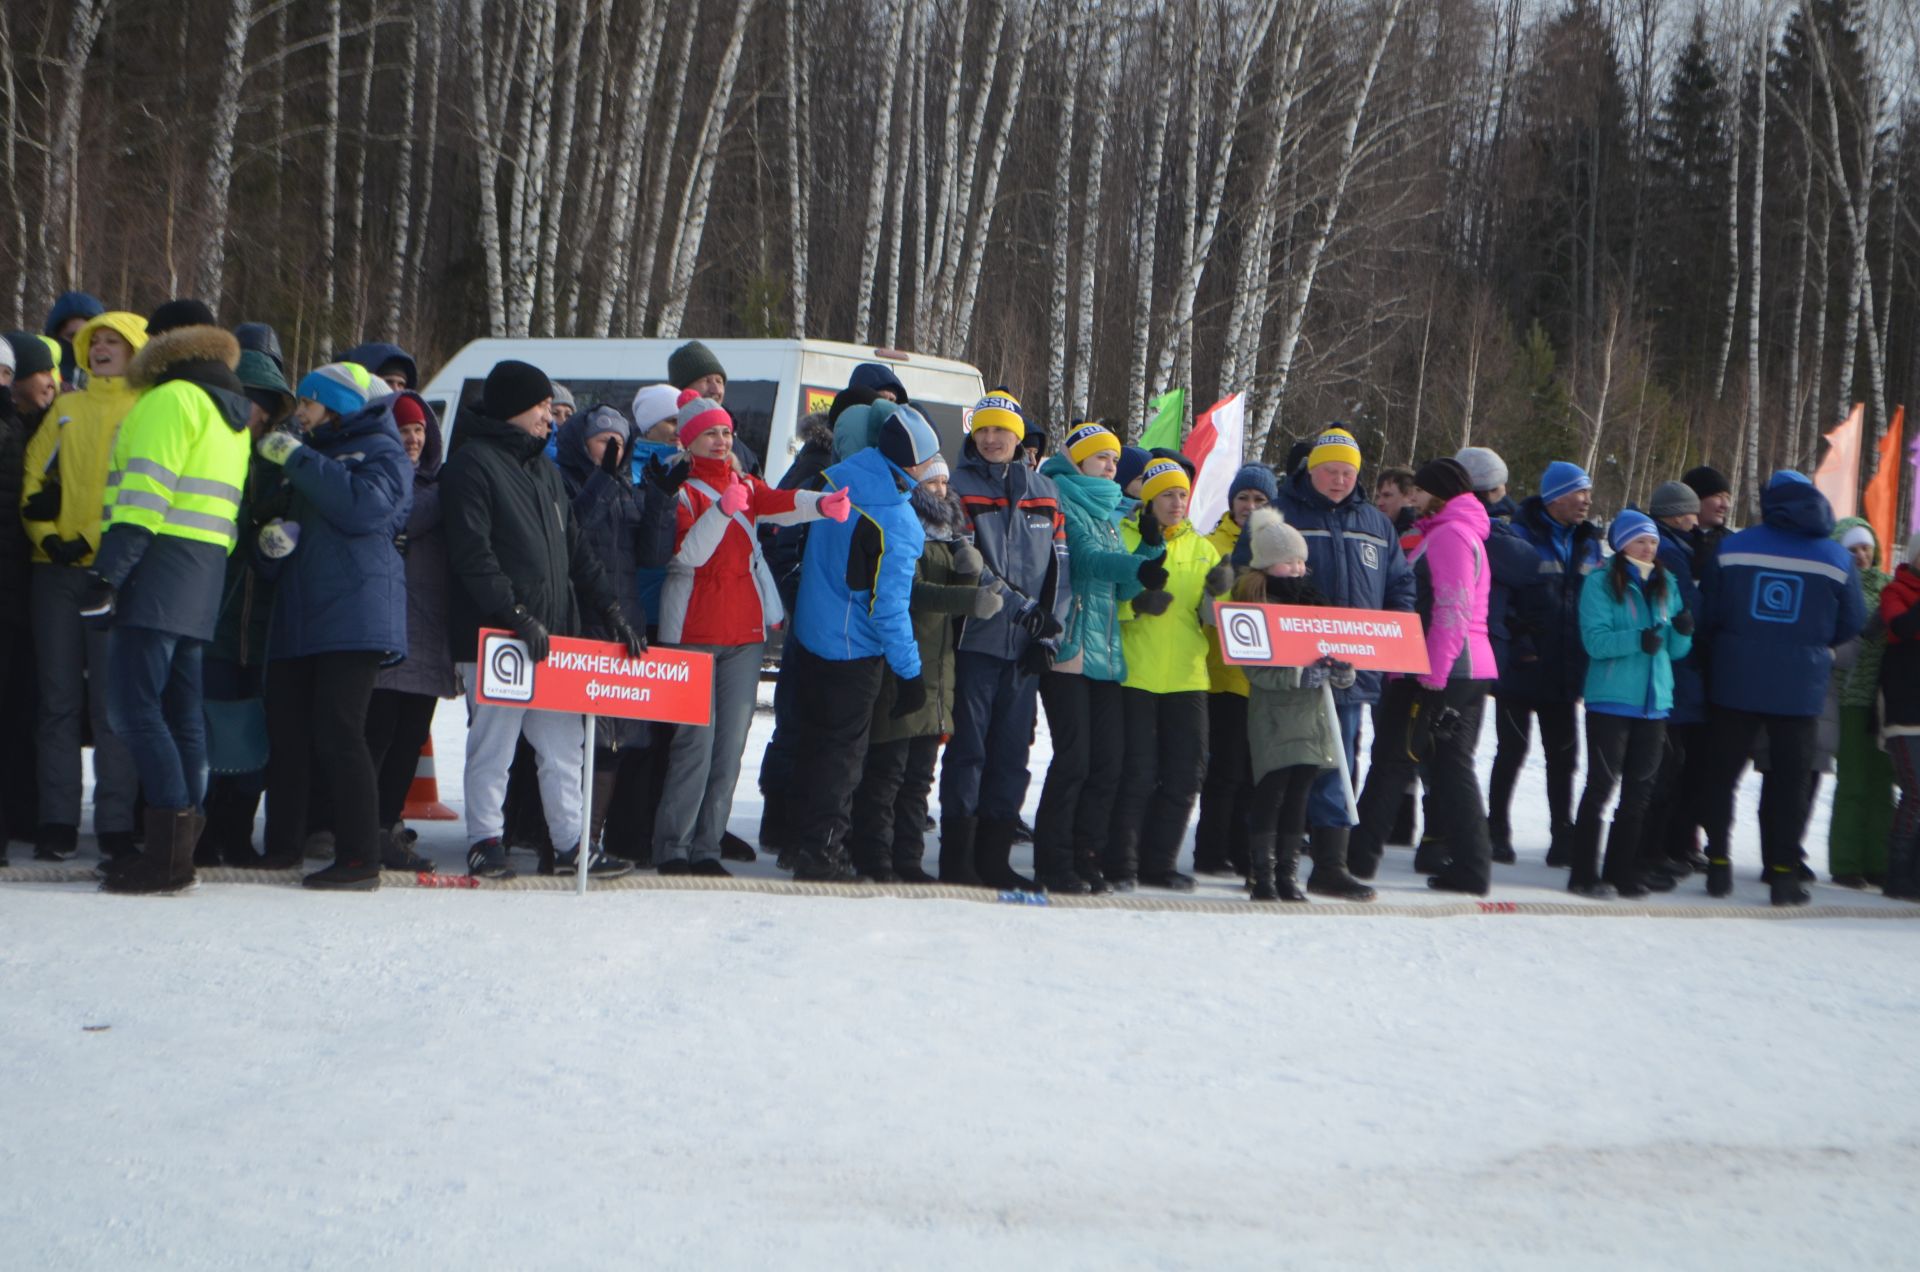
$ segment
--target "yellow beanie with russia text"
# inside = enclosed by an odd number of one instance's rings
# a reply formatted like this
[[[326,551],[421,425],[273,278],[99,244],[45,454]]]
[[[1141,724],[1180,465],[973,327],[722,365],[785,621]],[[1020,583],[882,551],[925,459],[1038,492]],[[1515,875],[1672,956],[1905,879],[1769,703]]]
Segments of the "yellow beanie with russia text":
[[[1322,432],[1316,439],[1307,461],[1308,468],[1312,469],[1329,462],[1344,462],[1358,469],[1362,464],[1362,456],[1355,437],[1344,428],[1332,427]]]

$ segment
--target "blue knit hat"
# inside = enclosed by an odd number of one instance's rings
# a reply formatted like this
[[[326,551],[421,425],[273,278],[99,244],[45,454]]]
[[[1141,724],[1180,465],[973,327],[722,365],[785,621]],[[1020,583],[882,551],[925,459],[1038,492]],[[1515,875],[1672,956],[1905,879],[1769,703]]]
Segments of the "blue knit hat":
[[[920,411],[911,406],[903,405],[894,410],[881,426],[876,443],[882,455],[903,470],[909,470],[940,454],[940,445],[937,432]]]
[[[1265,464],[1252,461],[1239,468],[1231,482],[1228,497],[1230,502],[1244,490],[1258,490],[1270,505],[1278,502],[1277,482],[1273,470]]]
[[[1622,551],[1627,544],[1637,538],[1649,536],[1658,539],[1659,531],[1652,519],[1638,510],[1626,509],[1615,517],[1608,529],[1608,542],[1615,552]]]
[[[1114,479],[1123,489],[1140,477],[1152,458],[1147,450],[1136,446],[1123,446]]]
[[[1539,490],[1539,496],[1543,503],[1549,504],[1563,497],[1577,492],[1592,489],[1591,477],[1579,466],[1567,461],[1554,461],[1548,465],[1541,479]]]
[[[1812,485],[1811,479],[1805,474],[1796,470],[1780,470],[1773,473],[1768,482],[1768,489],[1773,489],[1788,484],[1799,484]]]
[[[299,383],[296,392],[298,398],[315,401],[330,411],[342,416],[350,415],[362,409],[375,394],[373,375],[358,363],[337,362],[325,365],[307,374]]]

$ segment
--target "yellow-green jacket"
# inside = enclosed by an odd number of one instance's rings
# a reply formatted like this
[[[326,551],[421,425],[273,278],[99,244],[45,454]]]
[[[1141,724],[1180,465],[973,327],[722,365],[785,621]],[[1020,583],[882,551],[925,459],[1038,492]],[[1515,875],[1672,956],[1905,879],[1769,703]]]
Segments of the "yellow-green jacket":
[[[1250,692],[1248,679],[1241,668],[1225,663],[1222,657],[1217,629],[1208,627],[1209,640],[1207,658],[1210,691],[1214,693],[1228,693],[1248,698]],[[1223,514],[1219,523],[1207,539],[1217,552],[1220,560],[1230,562],[1240,537],[1242,528],[1229,511]]]
[[[1121,607],[1122,641],[1127,670],[1125,687],[1161,694],[1208,691],[1209,681],[1207,661],[1211,637],[1198,618],[1206,577],[1221,559],[1215,548],[1185,521],[1165,532],[1166,550],[1163,562],[1170,576],[1166,588],[1174,597],[1168,610],[1162,615],[1136,615],[1130,602]],[[1139,545],[1138,523],[1130,520],[1121,524],[1122,541],[1130,552]]]
[[[100,542],[104,490],[118,428],[139,397],[126,377],[91,377],[85,389],[59,394],[27,447],[23,491],[23,507],[45,488],[58,486],[59,511],[51,520],[24,519],[35,563],[50,560],[42,544],[47,537],[85,540],[90,550],[73,564],[87,565]],[[145,320],[129,312],[107,312],[88,321],[78,332],[73,343],[78,364],[85,367],[94,335],[105,327],[124,337],[137,355],[147,343]]]
[[[154,629],[204,641],[212,638],[221,598],[226,559],[236,542],[238,508],[253,442],[247,427],[251,406],[233,372],[240,352],[231,334],[210,326],[175,329],[153,339],[135,360],[128,377],[141,395],[120,428],[104,493],[104,530],[93,568],[117,590],[116,624]]]

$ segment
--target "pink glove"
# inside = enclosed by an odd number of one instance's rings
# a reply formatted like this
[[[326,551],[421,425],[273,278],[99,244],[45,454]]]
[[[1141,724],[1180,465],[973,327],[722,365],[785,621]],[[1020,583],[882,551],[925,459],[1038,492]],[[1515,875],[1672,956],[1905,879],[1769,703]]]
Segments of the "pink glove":
[[[748,507],[750,496],[748,484],[743,481],[735,481],[721,493],[718,503],[723,515],[730,517],[744,512]]]
[[[817,505],[820,515],[838,522],[845,522],[850,514],[850,493],[845,489],[839,489],[820,498]]]

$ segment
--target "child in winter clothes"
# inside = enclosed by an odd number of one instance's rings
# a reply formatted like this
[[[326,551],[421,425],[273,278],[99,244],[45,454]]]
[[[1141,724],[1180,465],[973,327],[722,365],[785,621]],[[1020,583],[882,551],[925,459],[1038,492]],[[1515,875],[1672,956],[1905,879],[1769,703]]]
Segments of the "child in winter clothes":
[[[1892,828],[1893,804],[1887,795],[1895,782],[1891,761],[1875,734],[1874,707],[1886,637],[1883,626],[1870,618],[1879,613],[1879,600],[1890,577],[1878,567],[1880,548],[1871,526],[1863,518],[1844,518],[1836,524],[1834,538],[1849,552],[1858,573],[1870,624],[1855,641],[1837,650],[1833,688],[1837,696],[1838,730],[1835,785],[1830,826],[1829,867],[1834,883],[1850,887],[1878,886],[1884,881],[1886,848]]]
[[[1676,580],[1656,562],[1661,539],[1654,521],[1631,508],[1615,518],[1607,535],[1614,554],[1604,570],[1589,576],[1581,593],[1581,633],[1589,662],[1585,678],[1586,732],[1589,769],[1575,824],[1570,891],[1599,900],[1618,895],[1636,899],[1648,894],[1642,868],[1644,830],[1663,752],[1665,719],[1673,705],[1673,661],[1685,657],[1692,645],[1693,616],[1684,609]],[[1622,788],[1600,868],[1601,819],[1617,783]]]
[[[90,721],[94,754],[94,825],[103,856],[122,857],[130,853],[138,780],[130,753],[108,728],[106,702],[106,630],[88,628],[80,620],[78,600],[87,585],[86,569],[100,540],[102,503],[116,432],[137,396],[125,378],[132,359],[148,340],[143,317],[116,311],[88,318],[73,337],[74,354],[89,373],[86,389],[59,394],[26,448],[22,510],[27,537],[34,545],[31,615],[39,680],[38,759],[40,823],[36,833],[35,859],[62,861],[74,856],[82,801],[82,715]]]
[[[1208,758],[1195,833],[1194,867],[1196,874],[1246,874],[1249,813],[1253,787],[1247,744],[1248,681],[1241,668],[1227,664],[1221,657],[1217,631],[1209,644]],[[1246,552],[1237,552],[1251,513],[1279,501],[1276,474],[1265,464],[1250,463],[1241,467],[1230,484],[1228,508],[1208,538],[1223,562],[1245,561]]]
[[[679,398],[678,437],[690,458],[690,473],[677,495],[674,555],[661,593],[660,640],[709,653],[714,659],[712,724],[676,728],[671,742],[668,775],[654,824],[654,859],[662,874],[729,875],[720,857],[746,737],[752,719],[767,631],[782,624],[786,617],[759,545],[756,523],[782,525],[827,518],[844,522],[852,504],[847,491],[824,493],[776,490],[759,479],[738,473],[730,460],[733,449],[732,419],[718,404],[687,389]]]
[[[978,402],[951,486],[967,511],[967,529],[984,560],[983,585],[1001,596],[1005,607],[995,616],[964,623],[956,652],[954,730],[941,775],[942,836],[940,875],[943,881],[984,885],[1001,890],[1031,890],[1033,881],[1014,872],[1008,863],[1029,781],[1026,762],[1035,723],[1039,679],[1055,662],[1073,602],[1065,525],[1055,484],[1026,465],[1022,443],[1028,431],[1019,402],[1002,387]]]
[[[1323,705],[1322,686],[1351,687],[1356,677],[1352,665],[1325,658],[1306,668],[1254,666],[1243,669],[1249,683],[1244,744],[1255,780],[1250,807],[1249,870],[1254,902],[1306,902],[1296,881],[1297,861],[1306,829],[1308,799],[1318,774],[1337,765],[1340,739]],[[1249,568],[1242,572],[1232,592],[1235,600],[1285,605],[1324,606],[1328,601],[1306,577],[1308,549],[1304,538],[1269,507],[1252,509],[1239,538],[1248,544]]]
[[[1050,455],[1039,470],[1057,487],[1067,528],[1073,603],[1059,658],[1040,683],[1054,749],[1035,818],[1034,848],[1038,884],[1048,890],[1076,894],[1110,891],[1099,864],[1124,760],[1125,735],[1122,684],[1127,675],[1120,621],[1120,605],[1166,583],[1163,542],[1157,533],[1130,552],[1122,542],[1120,526],[1137,505],[1114,479],[1123,450],[1114,431],[1103,424],[1088,422],[1069,434],[1066,454]]]
[[[1183,466],[1170,459],[1155,459],[1142,471],[1140,516],[1122,526],[1123,543],[1132,550],[1158,532],[1164,539],[1165,588],[1122,607],[1122,637],[1127,673],[1122,695],[1126,740],[1122,784],[1109,829],[1109,860],[1103,870],[1116,890],[1131,891],[1137,884],[1191,892],[1194,879],[1176,869],[1180,848],[1205,769],[1208,635],[1202,623],[1202,609],[1232,586],[1231,570],[1186,518],[1191,485]]]
[[[268,777],[267,846],[273,864],[297,863],[304,847],[313,771],[324,774],[335,838],[335,863],[302,880],[310,888],[372,891],[381,869],[377,777],[366,739],[366,717],[378,669],[405,658],[408,648],[405,572],[394,541],[408,523],[414,476],[394,419],[394,399],[358,364],[334,363],[312,372],[298,385],[295,415],[305,434],[269,433],[258,443],[261,456],[282,466],[293,496],[287,519],[269,523],[258,536],[258,552],[270,562],[282,562],[269,641],[266,693],[272,761]]]
[[[903,407],[887,420],[876,446],[858,451],[825,471],[826,488],[850,496],[857,517],[817,524],[806,545],[795,631],[799,641],[787,647],[797,690],[793,716],[803,730],[797,741],[795,878],[823,882],[849,882],[855,879],[847,843],[852,795],[862,772],[875,703],[889,671],[895,683],[894,716],[907,717],[925,705],[928,694],[910,613],[912,584],[926,536],[907,499],[915,484],[939,458],[938,434],[917,410]]]
[[[1920,535],[1915,535],[1906,546],[1905,558],[1880,593],[1877,614],[1885,630],[1885,649],[1879,670],[1881,734],[1898,782],[1900,795],[1888,841],[1884,896],[1920,902]]]
[[[958,618],[990,618],[1003,607],[999,593],[980,587],[981,555],[964,537],[965,511],[949,489],[949,471],[943,459],[935,458],[908,497],[927,537],[913,584],[911,611],[926,689],[924,706],[906,715],[895,714],[896,682],[885,682],[875,704],[864,771],[853,801],[850,853],[861,876],[879,882],[934,883],[922,866],[926,817],[941,740],[953,727],[954,659]]]

